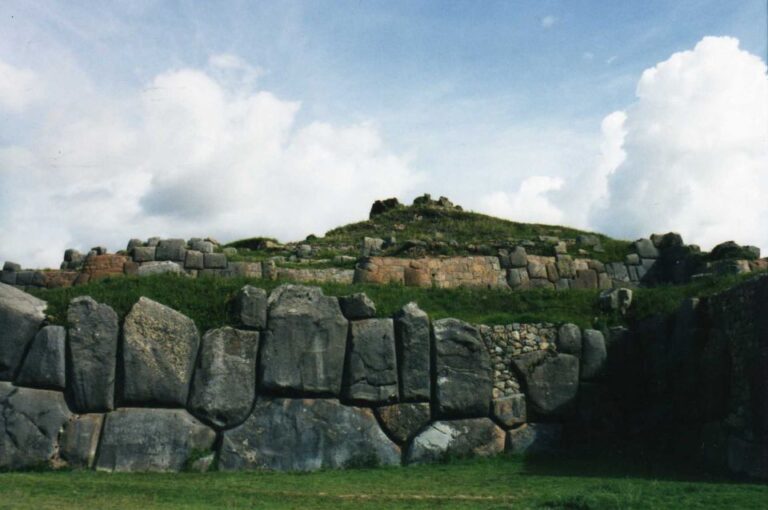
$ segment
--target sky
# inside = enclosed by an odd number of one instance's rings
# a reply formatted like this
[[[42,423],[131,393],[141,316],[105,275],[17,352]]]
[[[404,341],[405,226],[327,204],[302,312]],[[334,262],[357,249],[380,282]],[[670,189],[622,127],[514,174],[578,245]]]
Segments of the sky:
[[[376,1],[66,2],[5,0],[0,13],[0,262],[11,260],[28,267],[57,267],[66,248],[86,250],[96,245],[123,250],[129,238],[213,236],[223,242],[261,234],[294,241],[366,217],[373,200],[395,196],[407,203],[420,194],[444,195],[466,208],[518,221],[562,224],[631,239],[674,230],[706,249],[726,240],[768,248],[768,85],[766,0],[588,1]]]

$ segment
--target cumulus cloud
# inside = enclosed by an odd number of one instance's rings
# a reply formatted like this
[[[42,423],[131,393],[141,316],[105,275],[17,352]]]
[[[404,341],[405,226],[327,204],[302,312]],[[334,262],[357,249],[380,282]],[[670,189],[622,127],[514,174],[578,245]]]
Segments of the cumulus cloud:
[[[75,109],[56,104],[45,105],[58,114],[47,118],[31,136],[0,148],[0,260],[15,259],[27,266],[56,266],[64,249],[70,246],[85,249],[100,243],[119,250],[130,237],[215,235],[223,240],[259,235],[273,235],[286,240],[302,238],[310,233],[322,234],[329,228],[364,216],[373,199],[408,193],[421,177],[410,169],[406,160],[387,149],[374,123],[364,123],[340,126],[320,121],[301,124],[296,120],[301,104],[249,86],[242,78],[254,69],[235,57],[220,56],[209,61],[209,67],[241,72],[235,76],[198,69],[173,69],[158,75],[130,97],[112,98],[105,91],[95,102],[99,106],[84,111],[81,104]]]
[[[707,249],[719,242],[731,239],[768,248],[768,230],[764,224],[768,213],[768,107],[768,80],[765,63],[755,56],[739,48],[738,40],[728,37],[705,37],[690,51],[679,52],[642,74],[637,87],[637,101],[626,110],[624,120],[608,130],[604,142],[609,154],[598,173],[607,173],[607,199],[595,206],[591,219],[597,228],[621,237],[639,237],[653,232],[678,230],[688,241],[698,243]]]
[[[28,105],[38,99],[42,93],[41,84],[37,76],[32,70],[19,68],[0,60],[0,111],[5,110],[12,113],[18,113],[25,109]]]
[[[547,195],[550,192],[561,189],[564,183],[562,179],[545,176],[532,176],[523,180],[515,193],[495,192],[484,198],[480,205],[481,210],[491,215],[513,219],[520,222],[529,222],[559,224],[563,219],[563,211],[553,203]]]

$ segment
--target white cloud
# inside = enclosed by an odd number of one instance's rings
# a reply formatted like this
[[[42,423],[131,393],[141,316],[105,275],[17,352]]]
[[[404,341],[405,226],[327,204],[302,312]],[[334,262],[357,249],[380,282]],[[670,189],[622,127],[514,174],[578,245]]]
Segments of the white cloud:
[[[614,235],[630,238],[668,230],[678,231],[690,242],[700,243],[706,250],[719,242],[730,239],[768,249],[768,230],[764,224],[768,213],[768,106],[768,80],[765,63],[755,56],[738,48],[738,40],[727,37],[704,37],[693,50],[676,53],[667,60],[644,72],[637,86],[637,102],[627,109],[622,129],[626,131],[623,147],[625,160],[615,150],[618,137],[615,129],[610,130],[604,144],[611,147],[609,160],[617,163],[608,173],[608,200],[592,214],[595,226]]]
[[[519,222],[530,222],[556,224],[562,223],[563,217],[563,211],[552,203],[547,195],[550,192],[561,189],[564,183],[562,179],[545,176],[534,176],[524,179],[515,193],[494,192],[483,199],[479,209],[488,214],[513,220]]]
[[[542,17],[540,21],[540,24],[542,28],[547,29],[551,28],[556,22],[557,18],[551,15],[547,15],[547,16]]]
[[[38,78],[34,72],[28,69],[18,68],[0,60],[0,111],[4,110],[14,113],[18,113],[22,111],[31,103],[38,99],[42,95],[41,85]]]
[[[298,239],[310,233],[323,234],[327,229],[364,216],[373,200],[386,196],[404,195],[421,177],[410,170],[406,160],[388,151],[374,123],[339,126],[317,121],[304,125],[296,123],[300,103],[282,99],[269,92],[246,86],[241,75],[231,76],[195,69],[177,69],[157,75],[145,88],[119,101],[104,93],[93,101],[98,107],[84,110],[82,103],[69,109],[58,102],[46,105],[52,112],[32,135],[0,149],[0,260],[16,260],[27,266],[57,266],[65,247],[87,248],[102,243],[114,250],[123,248],[129,238],[155,235],[184,237],[212,235],[224,240],[257,235],[273,235],[285,240]],[[219,58],[210,65],[237,71],[236,59]]]

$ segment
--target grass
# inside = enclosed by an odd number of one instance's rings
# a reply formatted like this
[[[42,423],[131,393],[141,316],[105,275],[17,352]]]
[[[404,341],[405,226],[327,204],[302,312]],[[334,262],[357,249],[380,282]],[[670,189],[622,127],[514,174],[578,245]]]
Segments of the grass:
[[[111,474],[91,472],[36,472],[0,474],[0,509],[47,509],[66,510],[72,508],[174,509],[237,508],[294,509],[302,508],[325,509],[443,508],[460,509],[641,509],[764,508],[768,497],[768,486],[709,476],[690,468],[681,469],[666,462],[627,462],[621,459],[597,459],[593,456],[562,457],[558,459],[524,459],[520,457],[500,456],[495,458],[463,460],[438,465],[317,472],[308,474],[267,472],[151,474]]]

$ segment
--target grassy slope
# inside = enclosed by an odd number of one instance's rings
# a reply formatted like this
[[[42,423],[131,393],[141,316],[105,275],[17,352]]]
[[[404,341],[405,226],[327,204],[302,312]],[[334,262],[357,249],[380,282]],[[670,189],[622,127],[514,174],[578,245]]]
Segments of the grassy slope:
[[[326,509],[393,508],[446,508],[479,509],[523,508],[600,509],[632,508],[637,509],[764,508],[768,497],[768,486],[707,477],[689,469],[662,463],[626,462],[618,459],[605,461],[582,457],[532,461],[514,457],[501,456],[496,458],[458,461],[440,465],[319,472],[307,474],[245,472],[238,473],[176,474],[109,474],[89,472],[0,473],[0,509],[28,509],[113,508],[138,509],[267,508],[271,509],[306,508]]]

